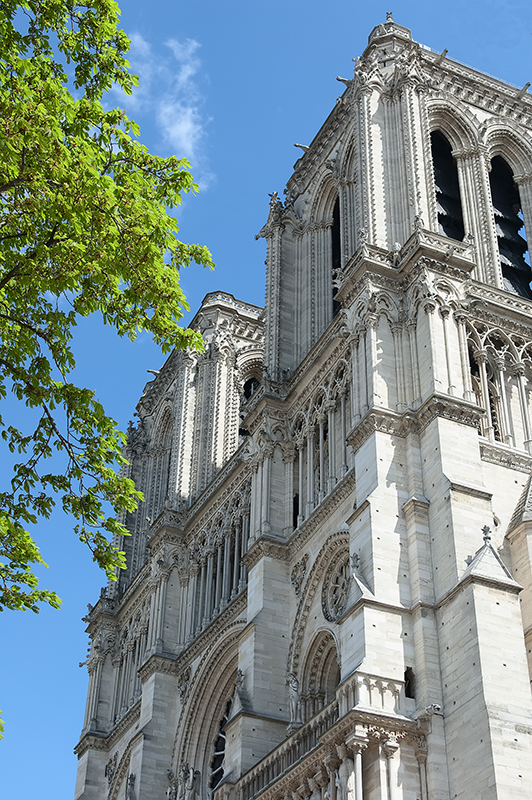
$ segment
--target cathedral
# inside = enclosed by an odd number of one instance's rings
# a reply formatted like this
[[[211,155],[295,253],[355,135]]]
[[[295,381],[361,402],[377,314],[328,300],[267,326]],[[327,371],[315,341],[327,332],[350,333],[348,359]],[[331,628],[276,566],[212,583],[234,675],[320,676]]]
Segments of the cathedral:
[[[132,534],[119,542],[128,565],[85,617],[91,642],[88,697],[78,752],[77,800],[529,800],[532,790],[532,274],[526,236],[532,237],[532,97],[525,91],[476,71],[418,43],[390,14],[373,31],[327,120],[297,161],[282,198],[272,193],[267,220],[259,235],[267,240],[267,300],[263,309],[222,292],[207,294],[191,325],[204,336],[204,352],[175,351],[145,388],[126,441],[127,472],[146,499],[124,522]]]

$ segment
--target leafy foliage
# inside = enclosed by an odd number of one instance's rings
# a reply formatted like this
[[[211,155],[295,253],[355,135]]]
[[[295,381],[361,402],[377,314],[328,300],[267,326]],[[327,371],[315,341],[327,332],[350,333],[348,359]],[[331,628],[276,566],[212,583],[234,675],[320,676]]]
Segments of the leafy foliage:
[[[179,283],[179,269],[192,262],[212,268],[211,256],[205,247],[180,243],[177,221],[168,211],[180,203],[182,193],[197,190],[185,159],[155,157],[137,140],[138,128],[120,109],[106,110],[102,104],[103,95],[115,84],[129,94],[136,83],[125,57],[130,42],[117,25],[119,7],[111,0],[90,0],[82,5],[71,0],[2,0],[0,14],[0,148],[0,398],[11,392],[37,416],[36,428],[27,434],[0,417],[1,434],[11,452],[22,456],[14,468],[10,489],[0,493],[0,608],[37,610],[42,600],[56,607],[61,602],[54,592],[39,588],[32,566],[44,562],[27,528],[40,516],[48,518],[57,497],[77,521],[76,533],[111,578],[124,563],[124,556],[107,539],[127,532],[116,517],[135,508],[141,496],[131,481],[119,474],[123,437],[90,390],[73,384],[68,378],[76,363],[70,340],[77,319],[97,311],[120,335],[134,339],[140,330],[148,330],[165,353],[175,347],[202,348],[199,335],[178,325],[187,304]],[[56,450],[62,452],[67,464],[63,473],[47,472],[44,465]],[[106,516],[105,503],[111,503],[115,516]]]

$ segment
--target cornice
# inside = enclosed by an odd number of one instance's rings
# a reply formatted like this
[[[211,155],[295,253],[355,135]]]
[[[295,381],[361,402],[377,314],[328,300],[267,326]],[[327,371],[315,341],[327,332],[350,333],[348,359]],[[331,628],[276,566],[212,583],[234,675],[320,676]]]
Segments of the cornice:
[[[381,432],[403,438],[410,432],[420,433],[437,417],[446,419],[473,427],[477,427],[478,421],[486,412],[474,403],[450,396],[434,394],[416,410],[409,409],[401,414],[387,409],[374,407],[368,411],[347,436],[348,443],[356,450],[375,432]]]
[[[107,751],[109,747],[106,734],[101,734],[87,733],[81,737],[78,743],[74,748],[73,752],[80,758],[89,750]]]
[[[278,560],[282,560],[286,561],[288,558],[288,550],[287,543],[282,541],[264,536],[262,536],[254,542],[243,557],[242,560],[249,571],[264,557],[269,557]]]
[[[471,280],[468,284],[466,293],[467,299],[474,310],[475,315],[480,320],[495,324],[511,325],[514,332],[530,337],[532,333],[532,301],[488,285]]]
[[[74,753],[80,758],[87,750],[92,749],[103,751],[109,751],[140,718],[141,706],[141,699],[139,699],[126,713],[108,734],[103,733],[99,734],[89,733],[84,735],[74,749]]]
[[[480,454],[483,461],[528,474],[532,471],[532,456],[525,453],[510,449],[502,445],[498,445],[480,440]]]

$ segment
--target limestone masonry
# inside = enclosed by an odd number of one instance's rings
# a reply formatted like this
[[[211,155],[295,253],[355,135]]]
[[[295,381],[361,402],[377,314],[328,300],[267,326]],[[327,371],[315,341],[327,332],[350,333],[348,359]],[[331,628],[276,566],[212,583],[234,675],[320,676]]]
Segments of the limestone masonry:
[[[266,309],[219,292],[207,295],[191,326],[204,335],[205,353],[174,352],[144,391],[127,443],[128,472],[146,499],[125,521],[132,535],[123,541],[128,566],[85,617],[92,642],[86,712],[80,742],[76,800],[504,800],[532,798],[532,485],[532,280],[525,229],[532,238],[532,96],[421,46],[390,16],[377,26],[332,112],[296,164],[282,201],[274,192],[262,236],[268,241]]]

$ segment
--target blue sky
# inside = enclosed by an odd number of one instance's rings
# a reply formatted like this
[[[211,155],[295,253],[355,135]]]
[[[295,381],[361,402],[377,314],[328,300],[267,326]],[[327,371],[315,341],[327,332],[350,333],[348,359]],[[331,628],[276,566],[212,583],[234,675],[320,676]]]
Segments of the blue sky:
[[[370,31],[392,10],[395,20],[411,29],[414,39],[438,51],[448,48],[449,56],[521,87],[531,78],[532,6],[525,2],[436,0],[365,3],[349,0],[324,3],[317,0],[225,0],[123,1],[122,25],[132,39],[131,65],[142,81],[133,98],[111,97],[112,104],[123,104],[141,127],[141,139],[154,153],[189,157],[201,191],[200,196],[186,198],[178,213],[183,241],[207,243],[217,264],[214,274],[192,267],[183,272],[183,286],[193,313],[207,292],[222,289],[248,302],[263,305],[265,245],[253,238],[265,222],[270,191],[282,193],[299,153],[292,143],[309,144],[343,89],[336,76],[352,77],[352,59],[363,51]],[[44,608],[40,615],[4,612],[0,617],[0,703],[6,723],[5,739],[0,745],[2,798],[53,800],[73,797],[77,761],[72,752],[81,728],[87,680],[86,670],[77,666],[86,656],[87,639],[81,619],[89,602],[94,603],[105,580],[71,532],[70,521],[59,513],[39,525],[35,535],[50,569],[43,571],[42,585],[57,590],[64,602],[60,612]],[[78,380],[94,388],[110,414],[125,428],[148,376],[145,369],[158,367],[164,359],[144,334],[133,345],[118,339],[95,320],[87,320],[77,329]]]

